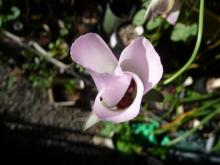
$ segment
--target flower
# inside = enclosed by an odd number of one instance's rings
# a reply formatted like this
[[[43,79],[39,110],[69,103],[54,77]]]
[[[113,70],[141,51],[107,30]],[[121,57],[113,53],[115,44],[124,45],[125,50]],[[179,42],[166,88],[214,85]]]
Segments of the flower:
[[[159,55],[157,53],[151,43],[143,37],[140,37],[131,42],[122,52],[119,60],[117,60],[110,49],[100,36],[94,33],[88,33],[81,36],[75,40],[72,44],[70,53],[73,60],[84,67],[92,77],[98,90],[98,94],[96,97],[93,107],[93,112],[99,119],[117,123],[130,120],[137,116],[139,112],[143,95],[158,83],[162,76],[163,70]]]
[[[182,1],[180,0],[151,0],[150,4],[149,4],[146,12],[145,17],[147,17],[151,19],[153,19],[158,15],[160,14],[163,17],[171,24],[174,25],[176,22],[178,18],[180,12],[181,4],[182,6]]]

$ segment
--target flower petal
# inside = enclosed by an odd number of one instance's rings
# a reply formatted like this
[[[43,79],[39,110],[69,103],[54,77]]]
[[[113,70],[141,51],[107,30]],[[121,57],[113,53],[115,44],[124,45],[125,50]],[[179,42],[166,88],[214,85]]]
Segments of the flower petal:
[[[138,37],[140,38],[135,39],[129,46],[124,49],[119,60],[119,64],[116,70],[117,73],[120,69],[120,67],[123,71],[127,71],[135,73],[141,80],[144,86],[144,93],[145,93],[154,86],[158,83],[162,76],[163,70],[159,55],[158,55],[153,46],[148,40],[143,37]]]
[[[161,0],[163,1],[159,0],[151,0],[150,4],[148,6],[147,10],[145,14],[145,18],[146,17],[152,20],[153,19],[159,14],[160,14],[166,11],[167,6],[168,2],[168,0]]]
[[[101,97],[106,104],[110,107],[115,106],[123,97],[127,90],[132,78],[130,75],[122,73],[117,75],[109,74],[99,74],[90,71],[90,73],[94,80],[98,90],[99,91],[103,89],[105,89],[101,96]]]
[[[104,120],[105,120],[117,123],[126,121],[130,120],[134,118],[138,115],[140,108],[142,98],[144,89],[143,85],[139,77],[136,75],[132,73],[126,73],[130,75],[131,75],[134,80],[136,84],[137,88],[136,96],[133,102],[130,106],[125,109],[122,109],[118,111],[111,109],[113,108],[106,107],[100,99],[101,99],[101,97],[105,91],[107,89],[102,89],[98,94],[95,100],[94,106],[93,107],[93,111],[97,116],[99,119]]]
[[[171,24],[174,25],[176,22],[178,18],[180,11],[181,6],[182,4],[181,0],[151,0],[151,1],[147,9],[145,16],[151,19],[153,19],[160,14],[164,18]]]
[[[86,68],[94,71],[98,73],[113,73],[114,70],[117,65],[117,60],[109,48],[100,36],[94,33],[88,33],[86,34],[81,36],[74,41],[71,47],[71,49],[70,53],[73,60],[79,64]]]
[[[180,0],[175,0],[175,3],[173,7],[169,13],[168,12],[167,18],[166,18],[169,23],[173,25],[175,24],[179,16],[180,12],[180,10],[182,3]]]

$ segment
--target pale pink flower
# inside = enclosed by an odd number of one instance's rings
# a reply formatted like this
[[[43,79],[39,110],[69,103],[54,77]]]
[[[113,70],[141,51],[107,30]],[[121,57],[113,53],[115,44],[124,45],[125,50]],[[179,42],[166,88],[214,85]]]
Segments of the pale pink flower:
[[[118,61],[107,45],[100,36],[94,33],[88,33],[81,36],[73,42],[70,53],[73,60],[84,67],[92,77],[98,90],[98,94],[96,97],[93,107],[93,113],[101,120],[111,121],[116,123],[130,120],[137,116],[139,112],[143,95],[156,85],[162,76],[163,70],[159,55],[157,53],[151,43],[143,37],[140,37],[131,42],[130,45],[123,50]]]
[[[161,15],[171,24],[174,25],[176,22],[178,18],[180,13],[180,9],[182,5],[182,0],[151,0],[151,1],[147,9],[145,16],[151,19],[154,19],[156,16]]]

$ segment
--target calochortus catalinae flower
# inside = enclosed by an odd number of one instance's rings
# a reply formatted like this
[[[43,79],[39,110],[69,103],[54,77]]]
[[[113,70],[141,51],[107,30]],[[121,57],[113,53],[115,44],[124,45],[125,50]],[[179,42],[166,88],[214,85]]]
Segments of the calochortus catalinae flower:
[[[137,116],[139,112],[143,95],[158,83],[162,76],[163,70],[159,55],[157,53],[151,43],[143,37],[139,37],[132,42],[122,52],[119,60],[118,61],[107,45],[100,36],[94,33],[88,33],[81,36],[74,41],[71,47],[71,56],[74,61],[84,67],[92,77],[98,90],[98,94],[96,97],[93,107],[93,113],[101,120],[111,121],[116,123],[130,120]]]
[[[148,6],[145,16],[151,19],[153,19],[158,15],[162,15],[169,23],[174,25],[176,22],[178,18],[180,11],[181,6],[182,4],[182,0],[151,0],[150,4]]]

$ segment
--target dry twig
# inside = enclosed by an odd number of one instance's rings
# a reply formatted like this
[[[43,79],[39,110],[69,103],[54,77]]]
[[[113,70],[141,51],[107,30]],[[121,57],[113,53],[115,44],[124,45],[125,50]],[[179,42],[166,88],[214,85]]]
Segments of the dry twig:
[[[61,73],[65,71],[65,70],[69,68],[69,65],[67,65],[58,60],[54,58],[44,49],[36,42],[31,40],[32,41],[25,42],[25,40],[24,39],[13,34],[7,31],[3,31],[2,33],[4,37],[6,37],[14,42],[20,46],[26,49],[31,51],[35,54],[41,57],[42,57],[49,62],[53,64],[59,68]]]
[[[71,65],[64,64],[64,63],[52,57],[49,52],[48,52],[43,48],[36,42],[32,40],[30,41],[26,41],[22,38],[11,33],[3,30],[2,33],[3,36],[9,39],[16,44],[23,48],[32,52],[36,55],[44,58],[45,60],[59,68],[59,69],[61,73],[66,72],[66,73],[71,75],[77,78],[82,79],[88,84],[90,84],[90,82],[82,76],[76,73],[71,67]]]

